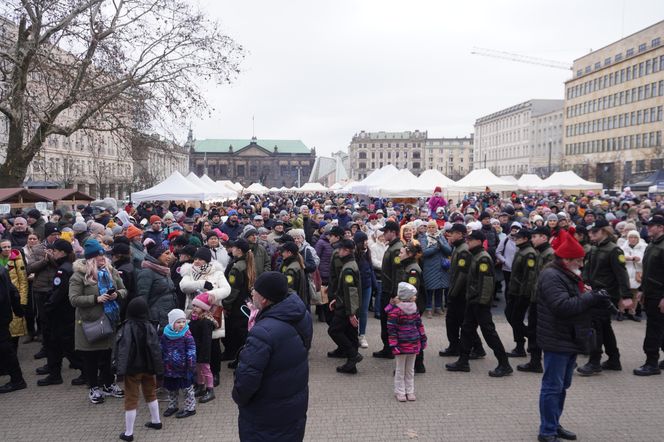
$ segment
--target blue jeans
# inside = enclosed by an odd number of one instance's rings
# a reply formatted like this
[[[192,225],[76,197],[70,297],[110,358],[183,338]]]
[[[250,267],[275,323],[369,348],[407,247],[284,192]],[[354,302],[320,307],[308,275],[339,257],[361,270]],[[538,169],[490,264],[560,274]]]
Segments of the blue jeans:
[[[426,289],[426,309],[430,311],[435,304],[435,309],[442,309],[443,305],[443,292],[445,289],[442,288],[438,289]]]
[[[371,300],[372,290],[371,286],[362,289],[362,295],[360,311],[359,318],[359,335],[364,335],[366,331],[368,311],[368,307]]]
[[[572,353],[552,352],[544,351],[543,361],[544,365],[544,373],[542,379],[539,403],[541,424],[539,434],[543,436],[556,436],[559,425],[559,421],[563,411],[566,394],[566,390],[570,387],[572,380],[573,372],[576,365],[576,354]]]

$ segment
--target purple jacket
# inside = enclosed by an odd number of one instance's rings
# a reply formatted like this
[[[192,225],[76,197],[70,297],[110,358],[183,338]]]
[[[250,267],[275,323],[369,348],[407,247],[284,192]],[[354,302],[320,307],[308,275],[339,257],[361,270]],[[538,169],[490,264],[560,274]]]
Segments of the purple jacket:
[[[415,302],[402,302],[396,305],[388,304],[385,309],[388,316],[387,320],[388,342],[393,354],[416,354],[425,349],[427,343],[427,339],[421,318],[417,310],[417,306]]]
[[[183,337],[171,339],[164,334],[161,337],[161,345],[162,357],[164,364],[164,376],[174,378],[185,378],[193,382],[196,370],[196,348],[194,339],[190,331],[187,330]]]
[[[330,263],[333,252],[333,248],[329,241],[327,233],[325,233],[317,242],[315,245],[315,249],[316,253],[320,259],[319,268],[320,275],[322,280],[325,285],[328,283],[330,275]]]

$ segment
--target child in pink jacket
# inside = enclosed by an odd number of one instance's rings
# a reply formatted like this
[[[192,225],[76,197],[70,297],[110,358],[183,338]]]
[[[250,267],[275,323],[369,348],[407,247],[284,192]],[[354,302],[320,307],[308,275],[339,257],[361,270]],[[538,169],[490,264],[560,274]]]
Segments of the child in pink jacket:
[[[417,289],[411,284],[404,282],[399,282],[397,295],[398,301],[395,305],[389,304],[385,309],[387,316],[388,342],[396,361],[396,366],[394,380],[394,387],[396,399],[400,402],[416,400],[414,385],[414,372],[415,358],[420,351],[426,348],[427,337],[416,305]]]

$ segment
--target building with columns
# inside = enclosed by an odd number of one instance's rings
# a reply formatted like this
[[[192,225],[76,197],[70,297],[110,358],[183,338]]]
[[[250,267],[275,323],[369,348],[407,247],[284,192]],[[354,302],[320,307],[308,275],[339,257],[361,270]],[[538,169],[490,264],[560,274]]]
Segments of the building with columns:
[[[475,131],[473,169],[488,168],[497,175],[520,175],[526,173],[532,173],[545,177],[551,173],[560,170],[562,153],[563,100],[533,99],[482,117],[475,121]]]
[[[444,138],[426,138],[424,152],[424,170],[435,169],[455,181],[461,179],[471,171],[473,166],[474,150],[474,138],[472,134],[468,137]]]
[[[427,131],[417,131],[387,132],[383,131],[375,132],[368,132],[362,131],[354,135],[348,148],[350,170],[349,171],[351,180],[359,181],[365,178],[374,170],[379,169],[386,165],[391,164],[400,169],[406,168],[416,175],[424,170],[424,149],[427,136]]]
[[[297,186],[307,182],[316,158],[315,148],[310,149],[300,140],[265,140],[254,137],[250,139],[214,139],[194,140],[191,135],[188,143],[190,158],[190,170],[199,176],[205,174],[214,180],[230,180],[234,182],[240,182],[245,187],[257,182],[267,187]]]
[[[664,93],[664,20],[653,25],[575,60],[573,64],[573,78],[565,82],[564,153],[564,166],[575,171],[584,178],[603,183],[605,188],[619,188],[634,180],[635,173],[641,176],[663,168],[664,150],[662,144]]]

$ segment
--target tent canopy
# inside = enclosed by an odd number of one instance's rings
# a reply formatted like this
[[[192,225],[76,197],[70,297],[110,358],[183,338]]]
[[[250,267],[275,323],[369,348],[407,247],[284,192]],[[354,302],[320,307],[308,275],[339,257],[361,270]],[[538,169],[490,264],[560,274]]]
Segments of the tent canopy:
[[[219,185],[205,174],[199,180],[204,184],[205,188],[207,188],[225,198],[237,198],[237,191],[231,189],[223,185]]]
[[[247,192],[256,194],[261,195],[270,191],[269,190],[268,188],[259,183],[254,183],[247,187],[246,190]]]
[[[444,190],[448,188],[455,183],[455,182],[437,170],[435,169],[430,169],[421,173],[418,179],[423,188],[429,188],[429,194],[432,194],[435,188],[439,186]]]
[[[518,189],[528,191],[535,190],[539,189],[543,181],[540,177],[534,174],[523,174],[517,182]]]
[[[203,201],[207,199],[207,195],[203,189],[193,183],[176,171],[172,175],[162,182],[148,189],[141,191],[132,193],[131,198],[133,202],[154,201],[185,200],[194,200]]]
[[[358,183],[351,185],[347,185],[346,188],[350,193],[363,194],[368,194],[370,188],[383,181],[387,177],[391,177],[398,173],[398,169],[394,166],[389,164],[379,169],[375,170],[367,177]]]
[[[542,182],[539,187],[539,190],[600,190],[604,187],[602,183],[591,182],[583,179],[577,175],[572,171],[566,171],[562,172],[556,172]]]
[[[506,175],[502,176],[499,176],[499,178],[515,185],[519,182],[518,181],[514,176],[510,175]]]
[[[414,175],[407,169],[401,169],[393,176],[386,176],[383,181],[370,189],[369,196],[377,196],[385,198],[410,198],[425,197],[431,195],[434,189],[428,185],[424,184]]]
[[[84,193],[74,189],[31,189],[31,192],[41,196],[46,200],[51,201],[71,200],[82,201],[92,201],[95,199]]]
[[[308,182],[301,186],[299,190],[302,192],[325,192],[329,190],[326,187],[321,184],[317,182]]]
[[[450,190],[462,192],[483,192],[488,187],[492,192],[508,191],[516,189],[516,185],[498,177],[488,169],[475,169],[463,178],[450,186]]]

